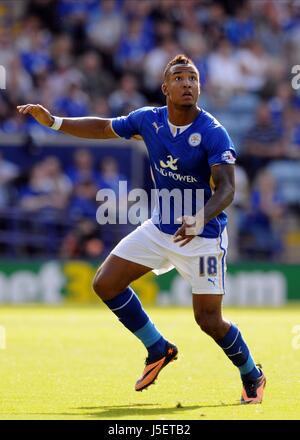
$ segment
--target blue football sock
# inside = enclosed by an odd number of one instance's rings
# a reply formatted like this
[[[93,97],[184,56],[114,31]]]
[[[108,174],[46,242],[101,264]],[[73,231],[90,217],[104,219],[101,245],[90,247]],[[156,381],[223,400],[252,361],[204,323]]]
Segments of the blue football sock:
[[[261,372],[255,364],[250,352],[238,328],[232,323],[226,335],[222,339],[217,341],[218,344],[223,350],[233,364],[239,368],[242,380],[255,380],[261,376]]]
[[[111,300],[103,301],[119,319],[125,327],[133,333],[136,337],[140,339],[148,351],[149,360],[159,357],[165,353],[166,341],[156,328],[144,310],[139,299],[133,290],[129,287]]]

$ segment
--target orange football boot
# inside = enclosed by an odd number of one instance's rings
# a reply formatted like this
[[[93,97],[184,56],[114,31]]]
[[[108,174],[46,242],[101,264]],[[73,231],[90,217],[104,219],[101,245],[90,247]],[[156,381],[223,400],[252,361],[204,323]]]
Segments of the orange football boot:
[[[145,363],[145,367],[142,376],[138,380],[135,385],[135,391],[141,391],[145,389],[154,382],[160,372],[166,365],[172,361],[177,359],[178,350],[176,346],[168,342],[166,346],[166,351],[165,355],[157,359],[151,360],[151,361],[147,358]]]
[[[244,404],[255,404],[262,403],[263,397],[264,389],[266,385],[266,378],[264,374],[260,368],[259,368],[261,372],[261,375],[257,380],[253,381],[243,381],[243,387],[241,399],[241,403]]]

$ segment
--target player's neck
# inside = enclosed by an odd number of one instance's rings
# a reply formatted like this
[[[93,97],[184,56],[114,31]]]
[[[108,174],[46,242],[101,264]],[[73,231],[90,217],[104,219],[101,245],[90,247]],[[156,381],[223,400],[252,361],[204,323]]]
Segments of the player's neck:
[[[176,107],[172,105],[168,105],[168,118],[171,123],[176,126],[182,126],[190,124],[195,120],[199,113],[201,111],[199,107],[195,106],[187,107]]]

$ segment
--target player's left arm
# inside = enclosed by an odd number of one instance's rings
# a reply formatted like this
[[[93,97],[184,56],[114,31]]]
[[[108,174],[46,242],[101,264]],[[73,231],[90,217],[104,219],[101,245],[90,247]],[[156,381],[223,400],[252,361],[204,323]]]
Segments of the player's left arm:
[[[211,167],[211,174],[215,189],[213,194],[206,204],[204,210],[204,225],[217,216],[225,209],[230,205],[233,200],[234,196],[235,189],[234,164],[219,164]]]
[[[204,206],[204,211],[200,210],[194,217],[185,216],[182,220],[182,225],[176,232],[174,235],[174,242],[180,242],[181,247],[185,245],[189,242],[202,230],[206,223],[217,216],[230,205],[234,197],[235,188],[234,165],[232,164],[219,164],[211,166],[211,174],[214,186],[214,193]]]

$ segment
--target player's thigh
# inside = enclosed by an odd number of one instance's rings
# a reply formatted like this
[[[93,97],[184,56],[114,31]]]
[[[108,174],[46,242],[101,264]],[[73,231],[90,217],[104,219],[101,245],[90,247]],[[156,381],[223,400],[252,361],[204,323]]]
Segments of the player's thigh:
[[[126,288],[129,284],[144,275],[152,269],[143,265],[133,262],[112,254],[111,253],[99,268],[95,276],[93,284],[94,289],[102,299],[111,299]]]
[[[225,291],[226,253],[228,244],[226,231],[225,229],[220,237],[211,239],[196,237],[184,247],[175,251],[173,250],[168,254],[169,259],[178,271],[191,285],[193,294],[200,295],[223,295]]]
[[[225,264],[221,254],[211,252],[213,253],[196,256],[182,256],[177,254],[171,256],[170,260],[180,274],[191,286],[193,295],[204,296],[208,295],[211,296],[220,296],[222,297],[225,292]],[[203,299],[203,303],[206,303],[205,299]]]
[[[193,302],[193,308],[196,321],[199,323],[211,318],[211,320],[217,320],[222,318],[222,306],[223,294],[195,294],[195,292],[192,296]]]
[[[202,295],[225,295],[226,258],[228,243],[226,228],[220,237],[213,239],[205,239],[203,242],[199,241],[199,248],[195,248],[195,256],[192,260],[190,266],[190,275],[193,294]],[[194,245],[197,246],[197,241]]]
[[[164,255],[164,248],[161,243],[159,233],[156,227],[148,220],[128,235],[121,240],[111,252],[111,254],[115,255],[124,259],[152,269],[160,269],[166,261],[166,257]]]
[[[152,237],[148,230],[149,225],[146,222],[127,236],[123,238],[120,242],[111,252],[109,256],[97,271],[93,285],[95,292],[103,299],[113,298],[117,294],[123,290],[132,282],[151,270],[160,268],[166,259],[162,255],[162,251],[161,247]]]

